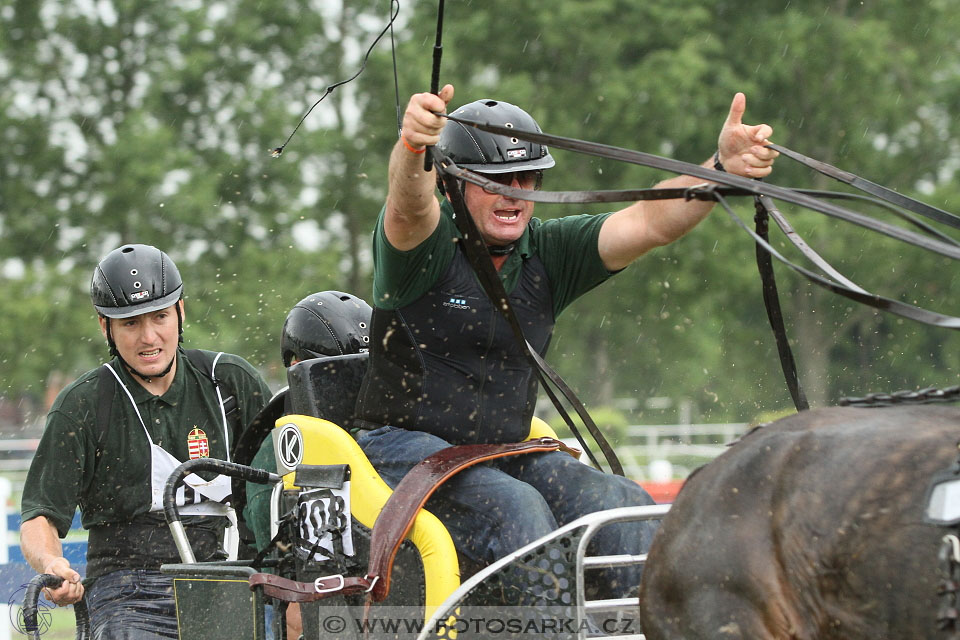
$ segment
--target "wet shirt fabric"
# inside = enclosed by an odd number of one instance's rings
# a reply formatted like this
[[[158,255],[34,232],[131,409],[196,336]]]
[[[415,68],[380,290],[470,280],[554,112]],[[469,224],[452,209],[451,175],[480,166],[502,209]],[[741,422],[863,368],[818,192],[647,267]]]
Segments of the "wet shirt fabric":
[[[253,483],[247,482],[246,486],[247,504],[243,512],[244,519],[254,535],[256,548],[259,551],[267,547],[271,539],[270,512],[270,499],[274,485]],[[261,444],[260,448],[249,465],[254,468],[266,470],[273,473],[277,473],[277,467],[273,439],[268,435]]]
[[[136,404],[136,410],[120,384],[114,389],[111,422],[103,438],[101,457],[97,458],[97,411],[99,368],[88,372],[62,391],[51,408],[41,440],[27,476],[21,506],[23,522],[43,514],[56,526],[61,538],[66,535],[77,506],[81,509],[83,527],[91,531],[87,572],[88,578],[120,568],[153,568],[178,558],[161,513],[151,513],[151,441],[182,462],[205,453],[212,458],[227,459],[227,444],[219,402],[213,382],[179,350],[177,370],[171,387],[161,396],[155,396],[141,386],[119,362],[111,363]],[[270,397],[270,390],[254,367],[238,356],[222,354],[215,370],[222,387],[237,395],[240,425],[248,424]],[[186,525],[196,536],[211,538],[223,529],[222,518],[199,516],[183,518]],[[240,433],[230,433],[229,442],[235,442]]]
[[[359,395],[357,416],[363,426],[391,425],[434,434],[453,444],[516,442],[526,437],[535,402],[537,385],[534,373],[505,319],[486,296],[456,239],[459,235],[446,202],[437,228],[430,238],[412,251],[396,251],[385,238],[382,212],[374,238],[375,279],[370,366]],[[528,342],[541,354],[546,351],[557,315],[573,300],[610,277],[597,250],[599,230],[607,215],[584,215],[546,221],[532,220],[499,272]]]

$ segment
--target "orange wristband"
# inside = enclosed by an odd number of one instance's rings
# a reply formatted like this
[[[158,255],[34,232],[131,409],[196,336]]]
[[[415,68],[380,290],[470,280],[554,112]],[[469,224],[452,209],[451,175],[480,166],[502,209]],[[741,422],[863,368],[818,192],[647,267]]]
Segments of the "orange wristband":
[[[422,154],[426,152],[426,147],[419,149],[417,149],[410,145],[403,136],[401,133],[400,139],[408,150],[415,154]]]

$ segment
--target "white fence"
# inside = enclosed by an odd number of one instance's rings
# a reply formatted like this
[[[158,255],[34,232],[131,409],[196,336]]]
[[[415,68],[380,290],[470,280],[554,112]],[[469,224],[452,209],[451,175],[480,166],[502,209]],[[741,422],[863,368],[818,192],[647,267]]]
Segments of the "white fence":
[[[665,468],[663,461],[669,462],[673,478],[684,478],[695,468],[722,454],[727,448],[727,444],[735,440],[751,427],[746,423],[709,423],[704,424],[636,425],[628,427],[626,440],[618,444],[615,449],[629,477],[641,481],[653,479],[658,481],[656,467]]]
[[[32,439],[4,439],[0,440],[0,471],[26,471],[29,467],[30,462],[39,443],[39,439],[34,438]]]
[[[703,424],[634,425],[627,428],[627,437],[618,442],[615,448],[629,476],[639,480],[649,479],[650,473],[648,466],[653,461],[667,460],[673,464],[676,477],[684,477],[691,471],[690,458],[697,458],[701,464],[721,454],[728,444],[750,429],[748,423],[709,423]],[[38,443],[39,439],[0,440],[0,471],[26,471]]]

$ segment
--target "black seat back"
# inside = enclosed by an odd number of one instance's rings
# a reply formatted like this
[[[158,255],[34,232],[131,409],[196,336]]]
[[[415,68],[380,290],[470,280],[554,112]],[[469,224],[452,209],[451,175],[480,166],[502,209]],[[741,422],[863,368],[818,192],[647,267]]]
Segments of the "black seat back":
[[[288,368],[287,373],[289,387],[288,396],[292,413],[322,418],[347,429],[352,427],[355,406],[360,387],[368,365],[368,353],[361,353],[304,360]]]

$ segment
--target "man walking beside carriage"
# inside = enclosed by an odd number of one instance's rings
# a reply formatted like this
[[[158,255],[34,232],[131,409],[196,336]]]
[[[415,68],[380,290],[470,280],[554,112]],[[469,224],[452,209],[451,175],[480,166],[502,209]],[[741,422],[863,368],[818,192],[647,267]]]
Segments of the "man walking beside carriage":
[[[538,189],[545,170],[555,165],[552,155],[541,145],[486,133],[438,117],[454,96],[449,84],[437,94],[416,94],[408,101],[401,136],[390,156],[388,196],[373,235],[375,268],[370,366],[356,408],[363,427],[357,441],[386,482],[394,487],[417,462],[451,445],[516,442],[527,437],[536,395],[536,377],[503,317],[486,297],[461,249],[450,202],[435,195],[436,173],[424,171],[424,149],[434,145],[459,166],[509,186]],[[573,301],[650,250],[679,238],[709,214],[712,202],[674,200],[638,202],[612,214],[575,216],[543,222],[533,217],[533,203],[487,192],[474,184],[459,183],[468,210],[488,248],[528,340],[542,355],[546,350],[556,316]],[[446,524],[460,553],[476,563],[487,564],[588,513],[615,507],[648,504],[654,502],[639,485],[623,477],[607,475],[560,452],[511,457],[464,470],[441,487],[426,506]],[[745,97],[737,93],[721,132],[717,154],[703,165],[757,179],[769,174],[777,153],[765,145],[773,130],[768,125],[742,125]],[[540,130],[536,122],[522,109],[501,101],[479,100],[453,112],[461,118],[525,130]],[[643,553],[649,545],[654,529],[650,524],[611,525],[597,536],[593,554]],[[639,576],[613,569],[604,577],[601,594],[612,598],[633,590]],[[703,182],[687,175],[661,182],[660,187],[689,187]]]
[[[21,549],[33,569],[64,578],[63,584],[47,594],[57,605],[71,604],[86,596],[94,639],[146,639],[179,637],[171,578],[159,573],[160,564],[180,561],[177,550],[161,511],[164,482],[180,462],[199,457],[227,458],[242,426],[248,424],[270,397],[269,388],[251,364],[236,355],[179,348],[184,317],[183,285],[178,269],[168,255],[153,246],[132,244],[114,250],[97,265],[91,284],[91,297],[114,360],[85,374],[61,392],[49,412],[42,438],[26,479],[22,501]],[[222,551],[227,509],[220,501],[230,494],[229,480],[219,476],[180,490],[181,513],[193,513],[185,519],[187,534],[199,561],[226,557]],[[66,535],[78,504],[89,536],[85,586],[62,554],[60,539]]]

